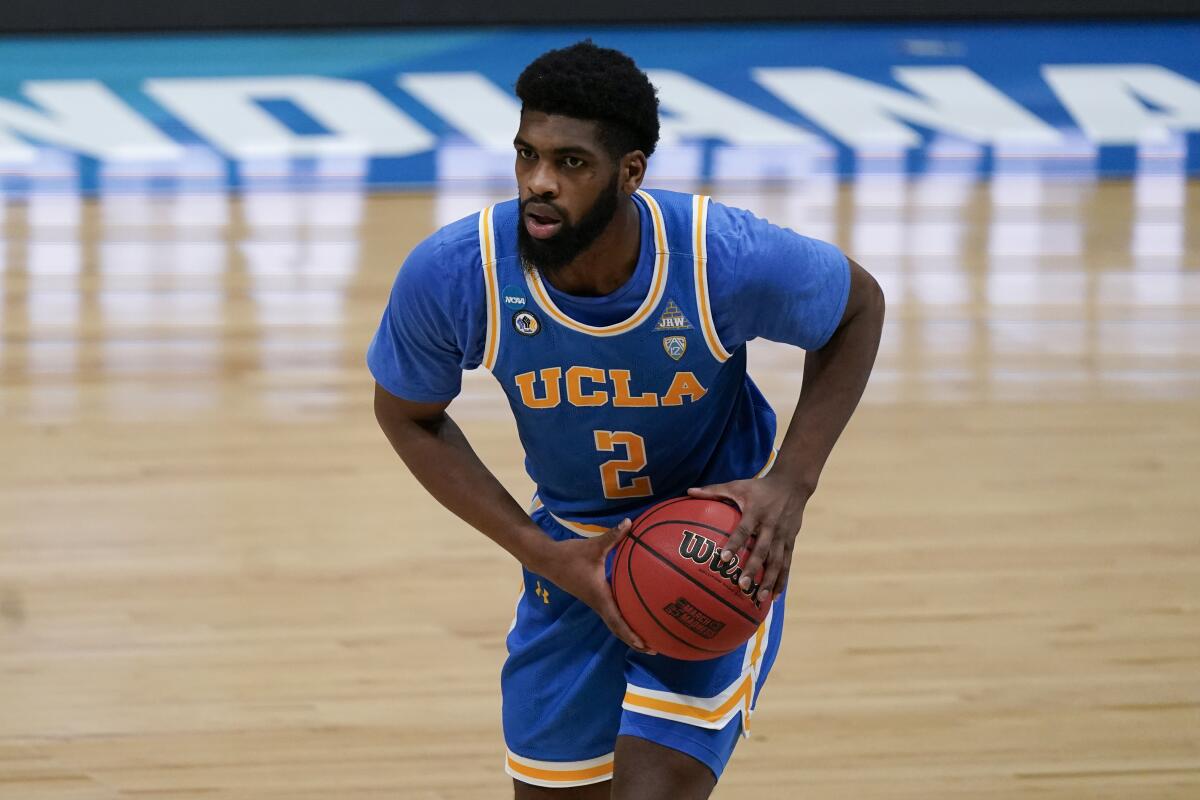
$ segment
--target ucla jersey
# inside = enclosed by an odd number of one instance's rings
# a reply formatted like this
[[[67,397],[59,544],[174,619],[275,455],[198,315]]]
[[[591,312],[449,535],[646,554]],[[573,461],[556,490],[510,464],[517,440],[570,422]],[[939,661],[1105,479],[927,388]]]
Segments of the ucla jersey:
[[[746,373],[746,346],[727,353],[717,336],[708,299],[706,226],[709,198],[658,190],[638,192],[635,200],[652,220],[655,255],[649,293],[631,317],[611,325],[588,325],[571,318],[557,306],[538,272],[524,269],[517,250],[518,202],[514,200],[491,206],[479,214],[479,243],[486,290],[487,325],[482,364],[493,373],[509,399],[526,455],[526,469],[538,488],[535,500],[569,528],[584,535],[599,533],[660,499],[681,495],[690,487],[755,476],[767,470],[773,457],[775,415]]]
[[[653,190],[636,194],[642,234],[638,263],[629,282],[605,298],[571,298],[524,271],[517,254],[518,202],[504,202],[445,226],[418,244],[403,262],[366,358],[379,387],[416,403],[447,404],[460,393],[462,372],[483,365],[493,372],[511,403],[530,473],[539,488],[530,520],[555,539],[599,533],[658,500],[682,494],[690,487],[761,475],[770,466],[776,418],[746,374],[745,342],[760,337],[809,349],[822,348],[839,325],[849,295],[850,265],[837,248],[763,221],[749,212],[688,195]],[[580,786],[612,778],[616,738],[632,735],[690,754],[719,777],[778,653],[785,608],[781,597],[754,638],[730,654],[704,662],[681,661],[630,652],[586,604],[526,567],[501,680],[508,773],[521,782],[550,787]]]

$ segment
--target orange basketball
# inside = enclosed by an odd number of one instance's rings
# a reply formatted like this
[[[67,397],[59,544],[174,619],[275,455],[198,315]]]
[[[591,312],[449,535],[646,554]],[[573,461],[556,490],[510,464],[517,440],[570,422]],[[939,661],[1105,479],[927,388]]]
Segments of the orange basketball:
[[[738,586],[744,551],[727,564],[720,561],[720,552],[742,516],[736,506],[720,501],[683,497],[660,502],[640,515],[617,550],[611,575],[615,600],[623,617],[652,651],[675,658],[690,660],[711,659],[735,650],[753,635],[770,610],[770,602],[761,602],[756,598],[761,572],[746,592]]]

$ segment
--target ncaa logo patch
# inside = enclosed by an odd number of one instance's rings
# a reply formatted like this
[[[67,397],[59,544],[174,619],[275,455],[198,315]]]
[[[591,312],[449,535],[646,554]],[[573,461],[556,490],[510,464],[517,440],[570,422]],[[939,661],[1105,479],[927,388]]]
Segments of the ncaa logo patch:
[[[512,316],[512,323],[515,330],[520,334],[527,336],[534,336],[540,332],[540,322],[536,316],[530,312],[526,311],[520,311]]]
[[[668,336],[663,339],[662,343],[665,351],[669,357],[676,361],[680,360],[686,352],[687,348],[687,341],[685,336]]]
[[[514,310],[518,310],[524,307],[527,301],[524,291],[517,286],[512,285],[505,286],[501,294],[503,303],[507,307]]]

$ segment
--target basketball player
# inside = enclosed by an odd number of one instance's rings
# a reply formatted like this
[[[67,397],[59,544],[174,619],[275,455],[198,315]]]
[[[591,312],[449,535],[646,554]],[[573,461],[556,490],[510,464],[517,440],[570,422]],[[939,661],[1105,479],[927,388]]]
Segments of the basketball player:
[[[515,86],[523,108],[514,142],[519,197],[448,225],[415,247],[400,270],[369,354],[378,422],[406,466],[440,503],[512,554],[523,566],[525,590],[507,639],[508,658],[502,672],[503,728],[517,798],[601,798],[683,800],[708,797],[743,731],[779,648],[788,573],[802,516],[829,453],[859,401],[876,355],[884,311],[883,295],[873,278],[834,248],[700,196],[640,189],[660,132],[655,89],[630,58],[587,42],[543,54],[525,69]],[[708,661],[680,661],[652,654],[620,617],[608,581],[609,556],[642,508],[689,492],[698,497],[732,499],[744,513],[723,557],[750,545],[742,588],[763,568],[758,596],[773,608],[756,636],[732,654]],[[461,371],[482,365],[493,373],[507,394],[537,493],[526,511],[484,466],[445,409],[460,390]],[[757,336],[805,348],[803,387],[785,438],[775,453],[775,415],[746,373],[746,343]]]

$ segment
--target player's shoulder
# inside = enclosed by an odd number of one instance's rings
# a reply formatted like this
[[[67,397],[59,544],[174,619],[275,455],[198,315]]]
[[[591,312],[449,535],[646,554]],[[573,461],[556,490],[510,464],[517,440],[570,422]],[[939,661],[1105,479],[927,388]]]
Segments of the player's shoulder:
[[[459,266],[459,262],[465,262],[469,265],[475,267],[479,266],[480,246],[479,230],[480,218],[485,209],[480,210],[449,223],[436,230],[414,248],[414,253],[419,250],[431,255],[436,254],[446,261],[446,266]]]
[[[683,255],[691,255],[695,246],[695,224],[704,224],[708,207],[702,204],[706,197],[701,195],[658,188],[640,190],[643,205],[648,206],[656,225],[665,224],[665,231],[661,231],[671,252]]]
[[[725,242],[733,252],[747,253],[762,250],[770,252],[781,248],[788,249],[823,246],[833,247],[827,243],[805,235],[789,227],[761,217],[752,211],[713,200],[710,204],[707,234],[711,251],[714,239]]]
[[[651,196],[660,207],[683,208],[690,209],[696,194],[676,191],[660,188],[642,188],[638,193]]]
[[[726,251],[731,255],[736,251],[741,240],[759,235],[776,233],[784,235],[795,235],[793,231],[777,226],[746,209],[724,203],[715,198],[704,195],[655,188],[642,191],[654,199],[666,218],[668,228],[672,227],[672,222],[685,223],[689,228],[700,212],[703,216],[710,258],[714,244],[719,252]]]
[[[445,281],[457,281],[480,273],[481,262],[480,220],[485,208],[443,226],[432,233],[414,247],[405,261],[403,269],[411,269],[432,280]],[[515,206],[517,201],[511,200],[495,205],[495,211],[507,210],[507,205]]]
[[[690,250],[692,246],[691,226],[698,218],[704,221],[708,260],[720,263],[735,260],[739,252],[773,246],[777,240],[800,236],[795,231],[776,225],[746,209],[726,204],[714,198],[691,193],[655,188],[642,191],[655,201],[665,219],[668,230],[675,230],[672,249]],[[680,236],[685,230],[688,235]]]
[[[696,211],[696,202],[701,196],[690,193],[658,188],[647,189],[643,188],[638,192],[643,198],[648,197],[652,199],[657,209],[665,216],[668,227],[681,223],[689,225]]]
[[[747,209],[724,203],[714,198],[709,201],[708,218],[708,236],[736,237],[743,236],[754,229],[765,226],[779,230],[787,230],[759,216]]]
[[[746,209],[724,203],[711,197],[707,205],[705,232],[707,244],[707,256],[713,267],[718,270],[722,267],[732,267],[739,254],[757,235],[761,226],[776,227]]]

